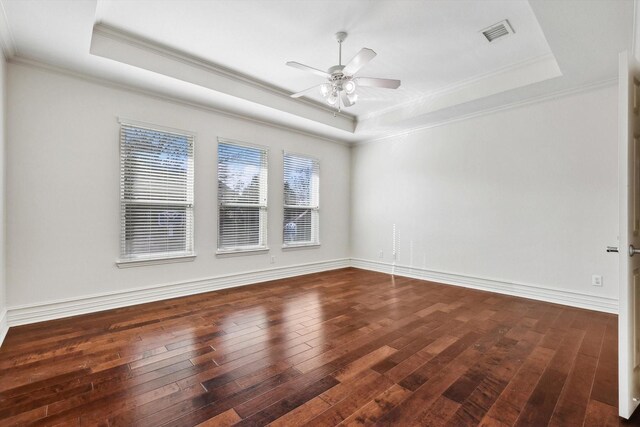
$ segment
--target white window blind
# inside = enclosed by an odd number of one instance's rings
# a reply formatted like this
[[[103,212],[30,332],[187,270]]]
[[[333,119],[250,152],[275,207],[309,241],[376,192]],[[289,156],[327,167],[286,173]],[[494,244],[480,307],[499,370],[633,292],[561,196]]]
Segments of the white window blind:
[[[218,248],[219,252],[267,249],[267,152],[264,148],[246,145],[223,139],[219,139],[218,152],[218,191],[219,211]]]
[[[120,160],[121,182],[120,186],[121,208],[121,261],[169,258],[193,255],[193,225],[194,139],[193,135],[180,134],[122,123],[120,130]]]
[[[319,162],[315,159],[285,152],[284,157],[284,210],[283,241],[285,246],[319,245]]]

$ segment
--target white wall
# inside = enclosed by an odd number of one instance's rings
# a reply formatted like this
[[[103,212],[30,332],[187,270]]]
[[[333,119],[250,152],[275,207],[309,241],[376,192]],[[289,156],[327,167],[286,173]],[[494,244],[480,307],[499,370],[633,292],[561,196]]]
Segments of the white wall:
[[[250,271],[348,258],[392,264],[392,228],[397,225],[397,264],[423,271],[447,273],[566,292],[570,296],[586,295],[617,300],[617,255],[605,254],[604,247],[617,244],[617,91],[613,86],[473,118],[349,149],[339,144],[80,79],[17,63],[8,65],[8,123],[6,207],[7,235],[7,303],[10,308]],[[119,250],[118,116],[196,132],[196,262],[118,269],[115,265]],[[216,138],[220,136],[270,146],[269,191],[269,254],[216,258]],[[281,251],[282,149],[306,153],[321,159],[321,248]],[[592,273],[604,276],[603,288],[591,287]],[[276,264],[270,264],[270,255],[276,255]]]
[[[296,133],[222,115],[201,109],[122,90],[21,64],[9,64],[8,71],[9,124],[7,159],[7,256],[8,303],[11,307],[204,278],[269,268],[348,258],[350,148],[341,145]],[[197,133],[195,149],[195,245],[198,256],[194,262],[190,262],[120,269],[114,265],[120,251],[118,116]],[[269,253],[221,258],[215,256],[217,227],[217,198],[216,161],[218,136],[269,146]],[[305,153],[321,159],[321,248],[282,251],[282,149]],[[276,264],[270,264],[270,255],[276,255]]]
[[[617,244],[618,227],[617,206],[617,88],[612,86],[587,92],[498,112],[356,147],[352,154],[352,213],[351,242],[353,258],[392,264],[392,228],[395,223],[397,232],[397,264],[431,271],[525,285],[567,292],[618,299],[618,263],[616,254],[607,254],[604,247]],[[592,274],[604,276],[604,287],[591,286]]]

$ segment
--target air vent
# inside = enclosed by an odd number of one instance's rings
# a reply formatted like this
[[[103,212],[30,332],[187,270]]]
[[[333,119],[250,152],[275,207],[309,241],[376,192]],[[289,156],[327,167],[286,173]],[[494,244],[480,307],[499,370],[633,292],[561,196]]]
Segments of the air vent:
[[[495,40],[503,38],[516,32],[513,29],[508,20],[504,20],[489,27],[481,31],[484,36],[488,42],[494,42]]]

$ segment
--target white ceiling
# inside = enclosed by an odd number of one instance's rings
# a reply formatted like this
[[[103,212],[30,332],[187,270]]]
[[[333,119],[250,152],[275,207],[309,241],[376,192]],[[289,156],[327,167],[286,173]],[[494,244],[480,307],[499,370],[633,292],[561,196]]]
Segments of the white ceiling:
[[[373,48],[379,55],[362,70],[362,75],[401,79],[403,84],[399,90],[367,89],[368,98],[347,110],[358,117],[415,98],[420,95],[506,66],[551,53],[548,44],[527,1],[487,1],[467,0],[431,2],[417,1],[382,1],[378,2],[352,1],[268,1],[260,0],[228,1],[163,1],[159,7],[154,6],[153,19],[139,19],[149,13],[151,1],[99,0],[96,16],[98,21],[237,71],[292,92],[296,92],[323,82],[323,78],[284,66],[286,61],[293,60],[324,70],[338,63],[338,45],[334,38],[334,32],[346,30],[350,33],[342,48],[345,63],[363,47]],[[517,32],[513,36],[490,45],[479,31],[508,17]],[[313,93],[320,102],[319,90]]]
[[[33,60],[68,70],[147,90],[348,142],[362,140],[475,113],[481,110],[615,79],[617,72],[617,52],[631,48],[634,9],[633,0],[552,0],[362,1],[245,0],[241,1],[147,0],[1,0],[17,60]],[[343,63],[365,46],[379,53],[358,75],[402,79],[400,90],[363,88],[358,103],[335,118],[315,91],[309,100],[292,100],[286,95],[320,83],[322,78],[285,66],[290,59],[324,70],[337,63],[337,46],[333,34],[341,29],[350,33],[343,46]],[[515,34],[490,45],[478,31],[506,18],[515,29]]]

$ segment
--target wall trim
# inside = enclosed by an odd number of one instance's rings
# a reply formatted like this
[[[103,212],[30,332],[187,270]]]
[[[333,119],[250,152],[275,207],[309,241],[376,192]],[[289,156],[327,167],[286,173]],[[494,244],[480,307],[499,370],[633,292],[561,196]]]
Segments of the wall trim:
[[[263,270],[216,276],[200,279],[168,283],[156,286],[136,288],[121,291],[97,294],[74,298],[64,299],[41,303],[9,307],[5,323],[10,327],[90,313],[179,297],[231,288],[274,280],[349,267],[351,261],[347,258],[339,259],[272,268]]]
[[[7,334],[9,329],[7,315],[7,309],[3,308],[0,312],[0,346],[1,346]]]
[[[253,117],[229,111],[202,103],[192,101],[182,98],[156,92],[151,90],[143,89],[137,86],[117,82],[104,78],[98,77],[56,66],[33,59],[22,56],[13,56],[6,61],[10,64],[42,70],[64,76],[95,84],[112,89],[120,90],[129,93],[134,93],[151,98],[216,114],[268,127],[286,131],[348,147],[352,145],[348,140],[329,137],[315,133]]]
[[[291,98],[289,91],[244,73],[229,68],[202,58],[137,35],[102,23],[96,23],[93,28],[92,35],[92,47],[94,36],[107,38],[121,44],[131,46],[162,57],[183,65],[200,69],[217,76],[223,77],[242,84],[257,88],[288,101],[292,101],[298,104],[304,104],[320,110],[348,120],[354,123],[355,119],[354,115],[344,111],[338,111],[324,103],[306,98]],[[104,56],[98,53],[97,56]]]
[[[201,69],[209,73],[260,89],[284,99],[291,101],[290,92],[282,88],[241,72],[225,67],[221,65],[170,47],[157,42],[123,30],[101,23],[96,23],[93,28],[92,38],[98,35],[126,45],[132,46],[150,53],[156,54],[180,64]],[[344,111],[338,112],[326,104],[310,99],[294,98],[295,103],[304,104],[346,119],[352,122],[356,119],[354,115]]]
[[[592,91],[617,84],[618,77],[589,83],[572,88],[559,90],[554,92],[488,108],[464,115],[450,118],[398,131],[393,131],[376,137],[357,140],[352,140],[328,137],[323,135],[236,113],[204,104],[140,88],[136,86],[125,84],[56,66],[16,54],[7,58],[7,63],[43,70],[110,88],[135,93],[155,99],[214,113],[219,115],[249,122],[314,138],[348,147],[354,147],[367,144],[380,142],[397,137],[409,135],[425,130],[488,115],[502,111],[513,109]]]
[[[618,299],[577,292],[573,291],[553,289],[542,286],[489,279],[459,274],[440,272],[426,269],[376,261],[351,258],[351,267],[401,276],[431,281],[444,284],[458,286],[526,298],[603,312],[618,314]]]
[[[639,52],[640,47],[639,43],[640,39],[639,17],[640,9],[638,6],[638,0],[634,0],[633,5],[633,25],[631,47],[631,51],[637,61],[640,60],[640,50]]]
[[[58,300],[47,302],[11,307],[0,312],[0,346],[10,327],[69,317],[84,314],[209,292],[309,274],[351,267],[394,275],[431,281],[443,284],[464,287],[592,310],[617,314],[618,310],[618,299],[571,291],[554,289],[541,286],[483,278],[459,274],[440,272],[426,269],[370,260],[344,258],[255,271],[216,276],[201,279],[168,283],[160,285]]]
[[[16,55],[16,51],[15,42],[11,33],[7,17],[5,8],[3,2],[0,0],[0,48],[6,60]]]
[[[618,83],[618,77],[589,83],[572,88],[559,90],[554,92],[538,96],[534,96],[520,101],[511,102],[494,107],[485,108],[465,115],[453,117],[439,121],[402,130],[388,133],[388,134],[372,138],[356,141],[350,144],[353,147],[373,143],[382,142],[389,139],[410,135],[425,130],[492,114],[507,110],[515,109],[544,102],[567,97],[596,90],[614,85]]]
[[[378,118],[391,112],[410,108],[427,102],[431,99],[449,94],[460,90],[481,82],[490,78],[499,76],[509,72],[518,70],[529,67],[552,60],[557,64],[556,59],[553,53],[549,52],[495,69],[488,72],[481,73],[430,91],[408,101],[366,114],[358,118],[361,121]]]

